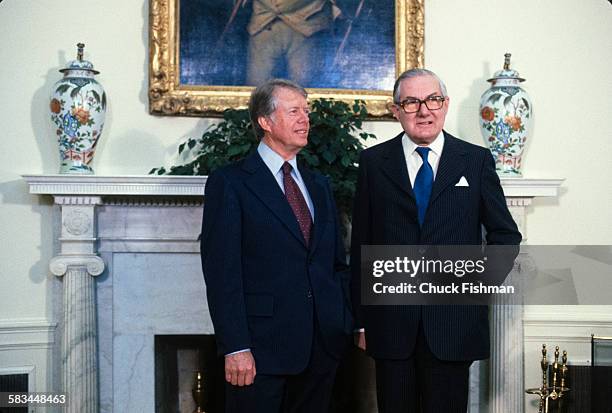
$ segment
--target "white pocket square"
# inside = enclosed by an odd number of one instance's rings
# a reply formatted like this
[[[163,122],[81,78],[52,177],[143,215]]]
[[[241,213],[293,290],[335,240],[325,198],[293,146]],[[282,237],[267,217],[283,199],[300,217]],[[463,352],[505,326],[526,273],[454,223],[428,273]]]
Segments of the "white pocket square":
[[[462,187],[469,187],[469,185],[465,177],[463,176],[462,176],[459,181],[455,184],[455,186]]]

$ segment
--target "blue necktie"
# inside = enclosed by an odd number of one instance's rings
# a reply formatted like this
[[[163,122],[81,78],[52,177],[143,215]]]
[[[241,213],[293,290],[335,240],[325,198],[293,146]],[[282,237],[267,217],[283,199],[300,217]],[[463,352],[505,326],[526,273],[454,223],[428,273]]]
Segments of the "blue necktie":
[[[425,147],[417,147],[416,149],[417,153],[422,157],[423,163],[416,176],[413,190],[415,195],[418,211],[418,220],[421,227],[423,224],[429,201],[433,183],[433,171],[431,166],[428,161],[428,154],[431,148]]]

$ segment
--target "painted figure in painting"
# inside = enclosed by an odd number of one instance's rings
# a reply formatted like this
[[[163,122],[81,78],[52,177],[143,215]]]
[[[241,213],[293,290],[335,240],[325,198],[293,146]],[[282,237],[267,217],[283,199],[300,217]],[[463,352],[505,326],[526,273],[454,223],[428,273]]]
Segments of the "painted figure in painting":
[[[253,11],[247,29],[249,36],[247,66],[247,85],[258,85],[277,74],[278,70],[284,68],[289,78],[301,84],[307,85],[318,78],[326,62],[326,57],[321,51],[325,50],[325,44],[330,41],[334,18],[340,16],[340,11],[333,0],[252,0]]]
[[[309,88],[326,88],[380,90],[391,89],[395,75],[395,51],[394,47],[395,9],[393,0],[277,0],[192,0],[180,3],[180,83],[186,85],[258,86],[268,79],[278,77],[287,78]]]

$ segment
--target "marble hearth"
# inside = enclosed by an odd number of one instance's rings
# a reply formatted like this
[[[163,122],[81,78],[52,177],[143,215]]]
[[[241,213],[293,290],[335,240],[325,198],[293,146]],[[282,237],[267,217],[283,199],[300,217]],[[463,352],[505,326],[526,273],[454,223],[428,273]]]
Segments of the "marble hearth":
[[[205,177],[29,175],[25,177],[31,193],[54,197],[62,230],[57,241],[58,254],[50,263],[51,272],[63,280],[63,319],[58,321],[63,334],[61,352],[61,372],[63,389],[73,395],[70,412],[155,412],[154,347],[155,335],[197,335],[214,333],[208,310],[200,264],[198,236],[200,232]],[[504,355],[502,374],[488,376],[483,366],[475,366],[472,400],[475,413],[479,402],[488,401],[492,412],[523,411],[522,326],[522,307],[493,309],[492,317],[498,328],[494,330],[494,349]],[[526,210],[535,196],[556,196],[561,180],[505,179],[503,183],[509,207],[519,226],[524,230]],[[489,368],[494,372],[501,362],[493,355]],[[507,359],[509,354],[514,354],[515,362]]]

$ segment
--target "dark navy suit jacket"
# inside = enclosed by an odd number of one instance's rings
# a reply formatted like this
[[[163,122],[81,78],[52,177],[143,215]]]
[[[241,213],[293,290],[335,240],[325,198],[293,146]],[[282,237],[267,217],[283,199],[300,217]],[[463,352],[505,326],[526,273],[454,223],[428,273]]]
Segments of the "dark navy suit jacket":
[[[208,303],[220,354],[226,354],[242,349],[250,348],[254,356],[258,374],[295,374],[305,369],[308,364],[316,319],[324,346],[332,356],[340,359],[353,325],[349,301],[349,272],[340,235],[336,209],[328,181],[320,175],[299,166],[300,173],[311,197],[314,208],[314,223],[310,242],[307,248],[295,217],[282,190],[258,153],[254,152],[241,162],[219,169],[209,176],[206,184],[201,247],[203,271],[206,283]]]
[[[413,352],[419,324],[421,322],[429,346],[434,354],[442,360],[470,360],[483,359],[489,357],[489,331],[488,310],[486,306],[360,306],[360,245],[480,245],[482,241],[482,226],[486,231],[486,243],[492,245],[518,245],[522,238],[508,210],[492,156],[487,149],[459,140],[444,131],[445,141],[423,226],[418,225],[416,202],[409,178],[401,141],[403,133],[391,140],[363,151],[360,160],[360,170],[353,217],[351,262],[352,272],[352,295],[358,325],[365,327],[367,352],[375,358],[398,359],[408,358]],[[470,186],[454,186],[464,176]]]

